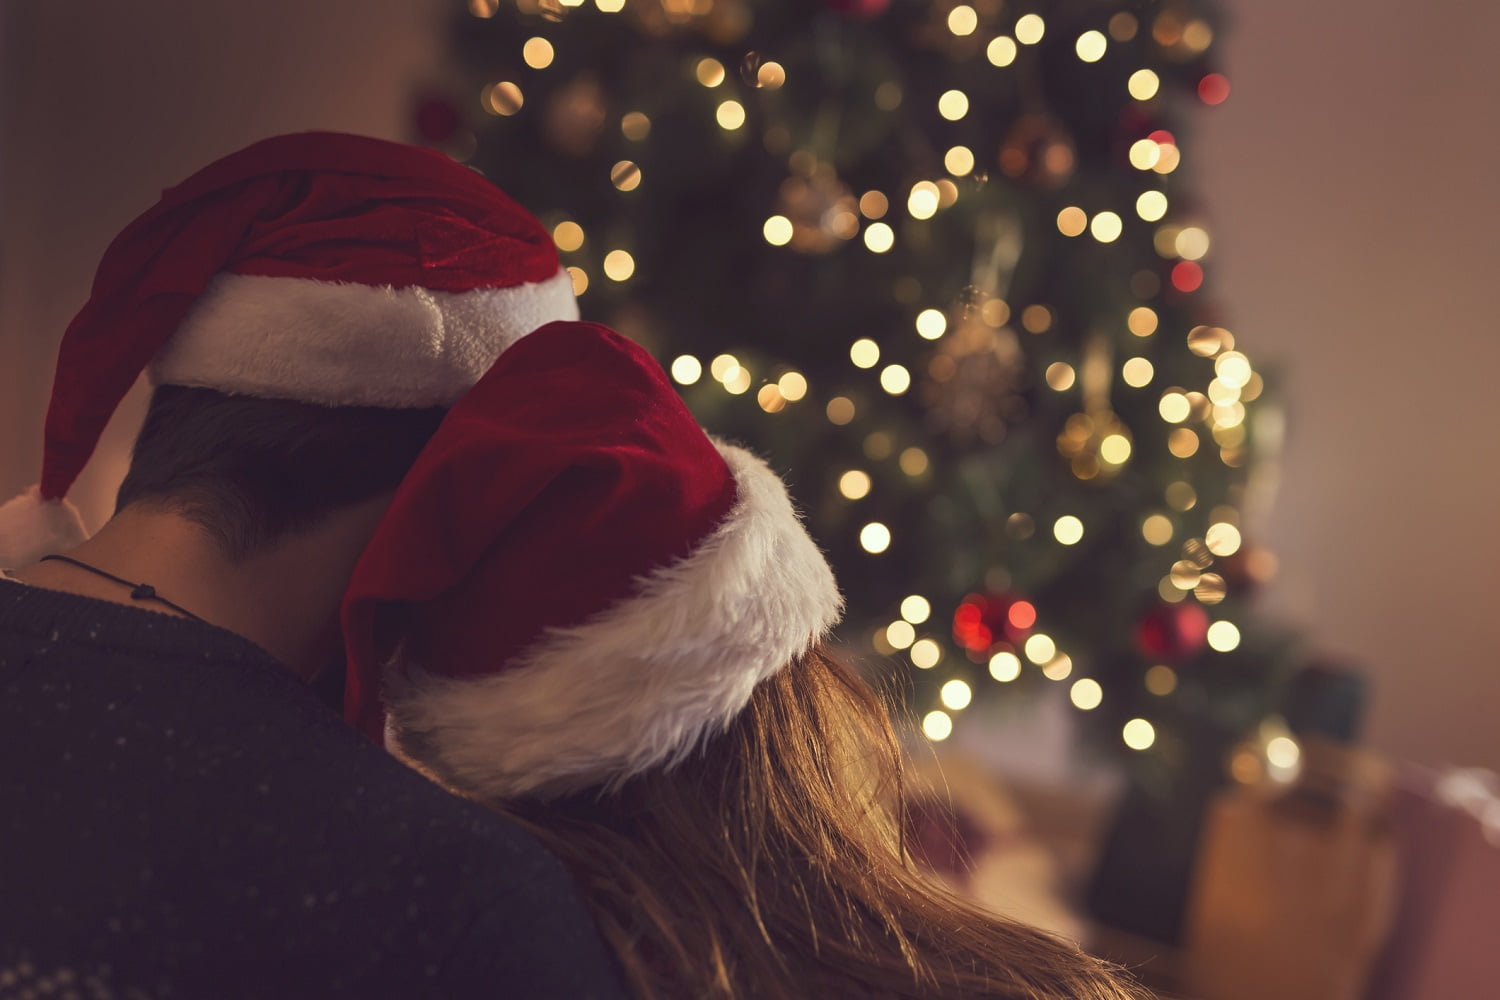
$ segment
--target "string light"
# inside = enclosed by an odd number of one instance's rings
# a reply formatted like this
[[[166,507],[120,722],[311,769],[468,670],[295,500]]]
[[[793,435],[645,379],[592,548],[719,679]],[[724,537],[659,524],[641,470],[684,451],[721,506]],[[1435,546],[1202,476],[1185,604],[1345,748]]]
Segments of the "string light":
[[[595,0],[596,7],[602,12],[607,13],[617,13],[623,10],[625,6],[625,0]]]
[[[889,210],[889,201],[885,194],[877,190],[873,190],[863,193],[858,202],[859,211],[868,219],[875,220],[883,218]]]
[[[1057,215],[1057,227],[1064,236],[1075,237],[1081,235],[1087,230],[1088,224],[1087,213],[1081,208],[1074,206],[1069,206],[1062,209]]]
[[[1082,521],[1074,515],[1063,515],[1054,522],[1053,529],[1054,536],[1059,543],[1065,545],[1073,545],[1081,541],[1084,534],[1084,527]]]
[[[786,72],[782,65],[774,61],[767,61],[760,65],[756,71],[754,81],[756,86],[768,90],[778,90],[784,85],[786,78]]]
[[[1144,684],[1149,693],[1161,697],[1171,694],[1177,687],[1177,674],[1170,666],[1159,664],[1149,668],[1144,677]]]
[[[1149,139],[1142,139],[1133,143],[1129,150],[1128,157],[1132,166],[1140,170],[1150,170],[1159,162],[1161,155],[1161,145]]]
[[[850,358],[855,366],[864,369],[872,368],[878,362],[880,355],[879,345],[874,341],[868,338],[861,338],[851,343],[850,352]]]
[[[1102,32],[1095,30],[1089,30],[1079,36],[1075,44],[1075,50],[1079,58],[1086,63],[1094,63],[1102,59],[1107,49],[1107,39]]]
[[[1026,640],[1023,649],[1026,657],[1035,664],[1043,664],[1051,661],[1057,652],[1055,642],[1047,635],[1043,633],[1035,633]]]
[[[943,312],[936,309],[928,308],[919,313],[915,321],[915,327],[919,336],[928,340],[936,340],[942,337],[947,328],[947,319]]]
[[[989,661],[989,673],[997,682],[1006,683],[1014,681],[1020,676],[1022,668],[1021,660],[1012,652],[1002,651],[993,655]]]
[[[908,212],[915,218],[924,220],[932,217],[936,212],[938,208],[940,197],[937,185],[929,181],[921,181],[913,185],[909,193],[907,205]]]
[[[548,67],[554,60],[554,49],[550,41],[541,37],[532,37],[525,42],[522,49],[523,59],[528,66],[534,69],[542,69]]]
[[[969,111],[969,100],[966,94],[956,89],[945,91],[940,97],[937,105],[940,116],[947,120],[954,121],[962,119]]]
[[[673,360],[670,370],[675,381],[683,385],[691,385],[696,383],[700,380],[703,370],[701,362],[695,357],[690,355],[681,355]]]
[[[883,253],[889,251],[894,244],[894,233],[890,226],[883,222],[874,222],[865,229],[864,236],[864,243],[869,250],[875,253]]]
[[[1232,350],[1219,355],[1215,362],[1215,370],[1217,378],[1228,386],[1239,388],[1247,385],[1253,373],[1248,358],[1243,354]]]
[[[1133,73],[1129,78],[1127,84],[1128,91],[1134,99],[1142,101],[1149,100],[1157,95],[1161,83],[1156,73],[1149,69],[1141,69]]]
[[[953,8],[949,13],[947,23],[949,31],[956,36],[968,36],[976,30],[978,25],[978,16],[973,7],[961,4]]]
[[[575,296],[582,296],[586,291],[589,284],[589,280],[587,274],[580,267],[574,266],[568,266],[567,271],[569,274]]]
[[[757,392],[757,403],[766,413],[776,413],[785,408],[785,400],[775,384],[766,384]]]
[[[1238,528],[1232,524],[1225,522],[1220,522],[1210,526],[1205,535],[1205,539],[1208,550],[1213,554],[1220,557],[1224,557],[1232,555],[1240,549],[1242,542],[1241,534]]]
[[[471,14],[477,18],[486,19],[492,18],[497,13],[499,6],[499,0],[469,0],[468,7]]]
[[[1201,259],[1207,254],[1209,247],[1209,237],[1206,231],[1199,227],[1189,226],[1180,230],[1175,239],[1175,246],[1176,254],[1185,260],[1195,261]]]
[[[736,357],[727,353],[716,356],[710,363],[710,374],[718,381],[723,382],[741,367]]]
[[[1240,631],[1233,623],[1226,620],[1219,620],[1209,626],[1207,637],[1208,645],[1217,652],[1229,652],[1238,647],[1240,640]]]
[[[988,45],[986,49],[986,57],[991,64],[998,67],[1005,67],[1011,65],[1016,58],[1018,49],[1015,41],[1009,37],[1001,35],[994,38]]]
[[[916,641],[911,647],[910,656],[914,665],[921,669],[931,669],[939,664],[942,658],[942,649],[935,641],[929,638],[924,638]]]
[[[1142,536],[1150,544],[1156,546],[1164,546],[1170,542],[1174,533],[1172,521],[1163,514],[1151,514],[1142,521]]]
[[[893,648],[898,650],[905,649],[911,646],[915,639],[915,630],[910,623],[903,620],[890,623],[886,630],[886,640]]]
[[[903,98],[903,93],[900,85],[893,80],[887,80],[880,84],[874,92],[874,101],[877,108],[884,111],[893,111],[901,105]]]
[[[884,368],[881,372],[879,378],[882,388],[891,395],[903,395],[911,386],[911,377],[909,372],[905,367],[898,364],[893,364]]]
[[[1065,680],[1071,675],[1073,667],[1072,658],[1063,653],[1059,653],[1042,667],[1042,673],[1047,679],[1055,681]]]
[[[1070,699],[1075,707],[1084,711],[1088,711],[1098,708],[1102,702],[1102,687],[1098,682],[1090,678],[1081,678],[1073,683],[1070,689]]]
[[[737,367],[723,382],[726,391],[734,395],[740,395],[747,391],[752,383],[752,377],[747,368]]]
[[[972,174],[976,162],[973,152],[967,147],[961,145],[952,147],[945,153],[944,160],[945,169],[951,174],[960,177]]]
[[[940,699],[944,706],[950,710],[957,711],[964,709],[972,702],[972,690],[966,682],[960,679],[954,679],[945,683],[940,690]]]
[[[1143,357],[1131,357],[1122,366],[1122,379],[1129,386],[1133,388],[1142,388],[1150,384],[1154,377],[1154,367],[1150,361]]]
[[[1180,427],[1173,430],[1168,437],[1168,449],[1176,458],[1188,458],[1197,453],[1201,444],[1201,440],[1197,432],[1191,428]]]
[[[903,473],[912,478],[917,478],[925,474],[929,467],[929,456],[921,448],[913,446],[903,450],[898,459],[898,463]]]
[[[1152,190],[1144,192],[1136,199],[1136,214],[1143,220],[1149,222],[1159,221],[1165,216],[1168,206],[1166,195],[1159,191]]]
[[[921,595],[910,595],[901,602],[900,609],[901,616],[904,620],[914,625],[926,622],[931,615],[931,606],[929,601]]]
[[[1117,466],[1125,464],[1131,455],[1132,448],[1129,438],[1117,433],[1105,436],[1100,443],[1099,452],[1100,459],[1108,465]]]
[[[607,277],[616,282],[622,282],[628,280],[635,272],[635,263],[633,257],[626,251],[622,249],[617,249],[609,252],[604,259],[603,268]]]
[[[623,115],[621,122],[621,131],[625,138],[632,141],[642,141],[650,134],[651,124],[649,117],[642,112],[634,111]]]
[[[1034,45],[1040,42],[1045,33],[1045,22],[1039,15],[1032,13],[1021,16],[1017,21],[1015,27],[1015,37],[1021,44]]]
[[[718,60],[710,57],[705,57],[698,62],[695,69],[695,74],[698,82],[707,88],[716,88],[723,83],[727,75],[725,68]]]
[[[953,728],[952,718],[946,713],[940,710],[935,710],[926,714],[921,722],[924,735],[933,742],[942,742],[951,736]]]
[[[1021,320],[1023,328],[1032,333],[1038,334],[1046,332],[1052,325],[1054,316],[1051,309],[1045,305],[1033,304],[1023,309]]]
[[[885,552],[891,543],[891,533],[885,525],[879,522],[869,522],[861,529],[859,537],[861,546],[867,553],[878,554]]]
[[[1200,79],[1196,88],[1199,98],[1206,104],[1213,106],[1221,104],[1228,98],[1230,91],[1229,81],[1223,75],[1216,73],[1210,73]]]
[[[777,382],[777,387],[787,401],[793,402],[798,401],[805,397],[808,387],[806,378],[800,372],[790,371],[783,374]]]
[[[1109,210],[1096,214],[1090,223],[1090,230],[1095,239],[1102,243],[1111,243],[1121,235],[1123,228],[1122,221],[1119,215]]]
[[[1265,748],[1265,755],[1268,762],[1274,767],[1286,770],[1294,769],[1299,765],[1301,753],[1300,748],[1296,741],[1286,736],[1275,736],[1267,742]]]
[[[560,251],[569,252],[578,250],[583,244],[585,238],[584,229],[574,221],[562,221],[553,230],[554,243]]]
[[[825,414],[830,422],[841,427],[851,423],[856,414],[856,409],[852,400],[843,396],[834,396],[825,407]]]
[[[1157,330],[1159,321],[1157,314],[1148,307],[1143,306],[1132,309],[1127,318],[1127,326],[1131,333],[1138,337],[1149,337]]]
[[[481,101],[483,107],[490,114],[500,116],[511,116],[519,112],[524,105],[524,96],[519,86],[513,82],[501,81],[491,85],[483,91]]]
[[[780,215],[771,215],[765,222],[763,226],[763,236],[767,242],[773,246],[786,246],[794,236],[794,229],[791,222],[787,217]]]
[[[1187,420],[1191,414],[1191,406],[1186,396],[1182,392],[1175,390],[1170,390],[1161,397],[1159,404],[1159,413],[1163,420],[1176,424]]]
[[[846,498],[852,500],[858,500],[867,496],[871,488],[871,480],[868,474],[860,470],[849,470],[842,474],[839,481],[839,488],[842,495]]]
[[[1122,727],[1122,737],[1127,747],[1133,750],[1142,751],[1148,749],[1155,743],[1156,737],[1155,728],[1146,720],[1139,718],[1133,718]]]
[[[628,160],[620,160],[612,167],[610,176],[612,184],[620,191],[625,192],[635,190],[641,184],[641,172],[639,167],[635,162]]]
[[[742,127],[746,119],[746,114],[743,106],[738,101],[730,99],[723,102],[718,106],[716,113],[716,119],[720,127],[727,131],[733,131]]]

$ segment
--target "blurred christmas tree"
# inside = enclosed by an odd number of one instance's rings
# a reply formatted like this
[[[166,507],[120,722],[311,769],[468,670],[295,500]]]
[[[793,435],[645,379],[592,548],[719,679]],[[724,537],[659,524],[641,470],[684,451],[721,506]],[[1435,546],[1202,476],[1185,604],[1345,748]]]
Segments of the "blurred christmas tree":
[[[844,641],[912,666],[914,706],[930,739],[945,739],[971,700],[1030,685],[1064,684],[1100,742],[1169,773],[1191,755],[1246,730],[1266,714],[1283,644],[1252,624],[1245,603],[1272,560],[1243,533],[1263,383],[1204,293],[1209,234],[1180,178],[1182,114],[1224,101],[1229,84],[1213,67],[1216,12],[1192,0],[1040,0],[1022,7],[991,0],[469,0],[454,37],[470,90],[461,105],[429,96],[416,115],[423,137],[482,170],[551,226],[585,312],[654,349],[711,431],[748,442],[788,475],[851,600]]]

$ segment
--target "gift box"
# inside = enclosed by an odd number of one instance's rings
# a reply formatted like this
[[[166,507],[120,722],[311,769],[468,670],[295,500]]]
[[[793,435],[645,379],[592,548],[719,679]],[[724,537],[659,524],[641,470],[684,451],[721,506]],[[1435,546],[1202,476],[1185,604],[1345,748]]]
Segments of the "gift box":
[[[1400,772],[1393,799],[1391,818],[1400,860],[1397,918],[1377,965],[1367,1000],[1449,1000],[1500,996],[1500,840],[1500,777],[1489,771],[1458,770],[1441,773],[1408,766]]]

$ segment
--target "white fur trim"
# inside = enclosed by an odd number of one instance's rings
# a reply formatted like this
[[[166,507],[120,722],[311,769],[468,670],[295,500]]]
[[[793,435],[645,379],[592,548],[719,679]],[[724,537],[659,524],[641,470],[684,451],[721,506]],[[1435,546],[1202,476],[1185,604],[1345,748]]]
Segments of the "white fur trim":
[[[453,789],[479,798],[548,797],[597,786],[612,787],[650,768],[670,767],[727,725],[746,704],[754,687],[825,636],[843,609],[833,574],[795,512],[779,477],[751,453],[716,441],[736,480],[739,499],[724,522],[691,555],[642,577],[636,594],[580,625],[552,631],[500,674],[457,680],[399,664],[387,672],[388,744]]]
[[[458,293],[325,282],[303,279],[222,274],[215,278],[150,368],[152,383],[204,387],[230,393],[339,406],[421,407],[451,405],[485,373],[504,349],[547,322],[578,319],[579,313],[569,274],[561,269],[554,277],[538,283]]]
[[[17,569],[32,564],[45,555],[67,551],[81,544],[89,537],[77,509],[65,499],[42,500],[38,486],[32,486],[16,497],[0,506],[0,568]]]

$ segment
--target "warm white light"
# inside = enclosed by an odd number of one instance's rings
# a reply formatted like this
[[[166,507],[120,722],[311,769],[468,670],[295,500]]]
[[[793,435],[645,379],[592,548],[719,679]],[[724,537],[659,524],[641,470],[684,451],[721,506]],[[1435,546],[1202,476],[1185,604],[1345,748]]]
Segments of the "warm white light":
[[[1115,241],[1121,235],[1123,228],[1122,220],[1118,214],[1106,210],[1094,216],[1090,224],[1090,230],[1095,239],[1102,243],[1109,243]]]
[[[1222,557],[1231,555],[1238,551],[1242,543],[1241,533],[1235,525],[1225,522],[1220,522],[1211,525],[1206,531],[1205,538],[1206,546],[1213,555]]]
[[[1139,140],[1132,144],[1129,151],[1129,159],[1133,167],[1140,170],[1151,170],[1160,162],[1161,154],[1161,145],[1148,138]]]
[[[1240,631],[1233,623],[1223,620],[1210,624],[1207,635],[1208,645],[1217,652],[1228,652],[1234,650],[1240,644]]]
[[[617,13],[623,10],[625,6],[625,0],[595,0],[596,7],[602,12],[607,13]]]
[[[635,263],[632,256],[626,251],[622,249],[611,250],[605,257],[603,266],[606,276],[617,282],[622,282],[629,279],[635,272]]]
[[[1110,465],[1122,465],[1129,459],[1132,449],[1130,440],[1122,434],[1107,435],[1101,442],[1099,452],[1102,461]]]
[[[1038,43],[1043,37],[1045,33],[1045,22],[1038,14],[1025,14],[1016,21],[1015,32],[1016,39],[1022,44],[1031,45]]]
[[[903,395],[911,386],[911,377],[909,372],[904,366],[892,364],[886,367],[881,371],[880,382],[883,389],[891,395]]]
[[[777,385],[782,395],[787,401],[794,402],[800,400],[805,397],[808,387],[806,379],[800,372],[790,371],[783,374],[778,381]]]
[[[554,241],[559,250],[566,252],[575,251],[581,247],[585,238],[584,230],[574,221],[563,221],[556,226],[553,231]]]
[[[1160,82],[1156,73],[1149,69],[1141,69],[1133,73],[1128,80],[1127,87],[1128,91],[1134,99],[1144,101],[1153,98],[1159,91]]]
[[[763,235],[767,242],[774,246],[783,246],[791,241],[793,234],[793,225],[787,217],[780,215],[773,215],[766,220],[763,226]]]
[[[1126,384],[1133,388],[1142,388],[1150,384],[1154,376],[1154,367],[1150,361],[1143,357],[1132,357],[1125,362],[1122,367],[1122,377]]]
[[[1064,545],[1073,545],[1080,541],[1084,534],[1084,524],[1078,517],[1071,515],[1064,515],[1056,520],[1053,527],[1054,536],[1058,542]]]
[[[915,325],[917,333],[924,339],[931,340],[939,339],[947,329],[947,319],[943,312],[932,308],[922,310],[916,318]]]
[[[991,657],[989,663],[989,672],[996,681],[1006,683],[1016,680],[1020,675],[1022,666],[1020,660],[1014,653],[1007,651],[1002,651]]]
[[[1174,528],[1171,520],[1166,516],[1159,514],[1154,514],[1145,518],[1142,524],[1142,535],[1147,542],[1155,546],[1162,546],[1171,541],[1174,533]]]
[[[723,381],[724,387],[729,393],[737,395],[742,394],[748,390],[752,383],[752,376],[748,369],[737,366],[733,372],[729,373]]]
[[[930,669],[936,666],[942,659],[942,650],[938,643],[931,638],[917,640],[911,647],[910,656],[914,665],[921,669]]]
[[[1136,717],[1125,724],[1122,731],[1122,736],[1125,743],[1130,749],[1141,751],[1149,748],[1154,744],[1156,737],[1155,728],[1147,721]]]
[[[534,37],[527,40],[523,46],[523,59],[530,68],[537,69],[543,69],[550,65],[554,58],[554,49],[552,45],[547,39],[540,37]]]
[[[875,222],[868,226],[865,230],[863,239],[867,248],[875,253],[883,253],[889,251],[894,243],[894,233],[891,227],[883,222]]]
[[[1055,642],[1047,635],[1043,633],[1035,633],[1026,640],[1024,647],[1024,652],[1028,659],[1039,665],[1050,662],[1055,656],[1057,652]]]
[[[1163,420],[1169,423],[1181,423],[1189,418],[1191,414],[1191,404],[1186,395],[1180,392],[1174,391],[1163,394],[1159,403],[1159,412]]]
[[[575,296],[582,296],[589,286],[589,279],[587,273],[577,266],[568,266],[566,270],[569,274]]]
[[[1210,244],[1208,233],[1200,227],[1194,226],[1188,226],[1178,232],[1175,241],[1175,253],[1184,260],[1195,261],[1202,259],[1208,252]]]
[[[1070,689],[1070,699],[1076,708],[1087,711],[1097,708],[1102,702],[1102,687],[1098,682],[1090,678],[1083,678],[1074,682]]]
[[[1296,741],[1286,736],[1277,736],[1268,741],[1265,748],[1266,759],[1272,766],[1282,769],[1296,768],[1300,761],[1300,748]]]
[[[921,624],[929,619],[931,611],[930,602],[924,597],[919,595],[911,595],[904,599],[899,607],[903,619],[913,624]]]
[[[1014,62],[1017,54],[1017,46],[1014,40],[1006,36],[997,36],[987,45],[986,54],[989,61],[997,67],[1005,67]]]
[[[939,114],[946,120],[955,121],[962,119],[969,111],[969,100],[966,94],[956,89],[944,92],[940,97],[938,103]]]
[[[1107,47],[1107,38],[1102,32],[1095,30],[1089,30],[1080,35],[1075,44],[1076,53],[1081,60],[1087,63],[1098,62],[1105,54]]]
[[[855,341],[850,347],[850,358],[855,366],[864,369],[872,368],[878,361],[880,356],[880,349],[876,342],[868,338],[862,338]]]
[[[739,129],[744,123],[746,119],[746,113],[744,107],[736,100],[727,100],[719,105],[716,112],[716,119],[721,128],[730,131]]]
[[[849,470],[842,474],[839,481],[839,488],[842,495],[847,499],[856,500],[864,498],[871,490],[871,480],[868,474],[859,470]]]
[[[705,57],[698,62],[695,69],[695,74],[699,83],[708,88],[715,88],[721,85],[726,78],[726,71],[723,65],[717,60],[710,57]]]
[[[945,169],[952,175],[961,177],[969,175],[973,172],[976,162],[972,150],[965,146],[953,146],[945,153],[944,160]]]
[[[1253,374],[1248,358],[1242,353],[1235,351],[1228,351],[1219,355],[1215,362],[1215,369],[1218,379],[1229,387],[1242,388],[1247,385]]]
[[[974,8],[966,5],[958,5],[951,10],[948,16],[947,24],[950,31],[956,36],[966,36],[972,34],[978,27],[978,16]]]
[[[701,363],[696,357],[689,355],[681,355],[674,359],[671,365],[671,373],[675,381],[683,385],[695,384],[701,378],[703,369]]]
[[[913,186],[908,197],[908,211],[915,219],[930,219],[938,211],[940,200],[940,192],[936,184],[929,181],[921,181]]]
[[[972,690],[966,682],[960,679],[954,679],[945,683],[940,690],[940,699],[946,708],[956,711],[964,709],[972,702]]]
[[[1168,206],[1168,202],[1164,193],[1154,190],[1150,190],[1143,193],[1137,198],[1136,205],[1137,214],[1142,220],[1150,222],[1158,221],[1165,216]]]
[[[1072,674],[1073,664],[1071,659],[1067,654],[1058,653],[1052,660],[1042,666],[1042,674],[1050,680],[1059,681],[1064,680]]]
[[[887,550],[891,542],[891,533],[885,525],[879,522],[869,522],[861,529],[859,538],[862,548],[870,554],[880,554]]]
[[[912,645],[915,639],[915,631],[911,624],[905,621],[897,621],[891,623],[886,630],[886,640],[894,649],[905,649]]]
[[[930,712],[923,718],[922,727],[924,735],[931,741],[938,742],[945,740],[951,735],[953,728],[952,719],[948,714],[940,710]]]

